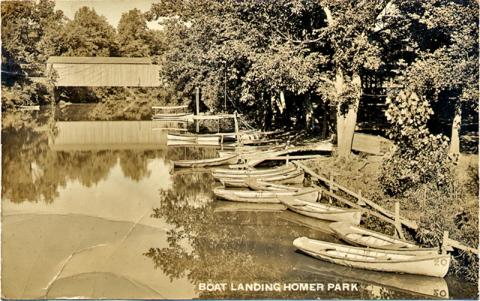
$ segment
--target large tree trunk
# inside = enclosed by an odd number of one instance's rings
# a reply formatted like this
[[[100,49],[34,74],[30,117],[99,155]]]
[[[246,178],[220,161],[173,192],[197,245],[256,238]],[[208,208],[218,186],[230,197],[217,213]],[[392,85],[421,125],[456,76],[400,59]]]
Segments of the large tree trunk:
[[[455,107],[455,115],[452,123],[451,138],[449,153],[452,156],[458,156],[460,153],[460,139],[461,115],[461,104],[457,103]]]
[[[341,99],[337,99],[337,156],[341,158],[348,158],[351,152],[355,128],[360,97],[360,92],[355,97],[354,103],[344,104]],[[337,97],[340,97],[345,88],[345,78],[340,70],[336,75],[335,86]],[[361,78],[357,75],[353,75],[352,84],[355,85],[357,91],[361,91]]]

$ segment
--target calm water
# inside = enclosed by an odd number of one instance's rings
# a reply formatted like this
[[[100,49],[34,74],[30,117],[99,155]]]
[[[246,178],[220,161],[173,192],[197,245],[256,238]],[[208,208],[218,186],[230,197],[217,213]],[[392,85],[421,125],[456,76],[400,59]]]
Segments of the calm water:
[[[170,160],[215,157],[215,149],[166,148],[163,132],[155,130],[157,123],[144,122],[57,122],[53,131],[44,126],[3,130],[2,185],[2,269],[3,297],[12,298],[181,298],[395,298],[434,298],[441,295],[457,298],[476,298],[476,286],[466,284],[454,278],[439,279],[427,277],[391,274],[352,269],[323,262],[298,253],[292,245],[293,239],[302,235],[336,242],[329,232],[327,223],[298,216],[292,212],[276,211],[279,207],[255,205],[247,208],[241,204],[215,200],[211,190],[216,184],[209,173],[174,170]],[[318,283],[321,291],[295,291],[295,283]],[[264,285],[264,291],[241,291],[240,284],[255,283]],[[200,290],[205,284],[225,284],[225,290]],[[339,291],[337,286],[329,289],[328,285],[344,283],[359,291]],[[278,292],[271,288],[276,282],[283,288],[290,285],[291,290]]]

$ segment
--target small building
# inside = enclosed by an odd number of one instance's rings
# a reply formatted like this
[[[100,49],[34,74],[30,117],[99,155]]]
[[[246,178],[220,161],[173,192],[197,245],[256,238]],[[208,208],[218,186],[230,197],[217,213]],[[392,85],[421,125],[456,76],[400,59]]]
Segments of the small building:
[[[159,71],[159,66],[152,63],[150,58],[105,57],[66,57],[53,56],[48,59],[47,64],[47,75],[53,70],[56,72],[56,82],[55,86],[76,87],[81,87],[85,86],[92,87],[103,87],[107,86],[114,87],[155,87],[160,86]]]

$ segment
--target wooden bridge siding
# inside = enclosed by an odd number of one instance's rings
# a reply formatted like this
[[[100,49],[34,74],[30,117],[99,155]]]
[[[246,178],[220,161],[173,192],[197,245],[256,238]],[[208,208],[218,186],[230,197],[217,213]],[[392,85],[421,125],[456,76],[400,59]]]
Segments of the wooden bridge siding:
[[[55,63],[50,65],[56,71],[58,76],[56,86],[68,86],[73,87],[88,86],[92,87],[109,86],[123,86],[146,87],[155,87],[160,86],[159,73],[159,66],[147,64],[81,64]]]
[[[135,148],[154,149],[161,149],[166,148],[167,137],[165,131],[152,130],[159,127],[159,122],[147,121],[76,121],[72,122],[57,122],[58,134],[50,142],[51,149],[58,150],[113,149]],[[173,126],[168,123],[161,126]]]

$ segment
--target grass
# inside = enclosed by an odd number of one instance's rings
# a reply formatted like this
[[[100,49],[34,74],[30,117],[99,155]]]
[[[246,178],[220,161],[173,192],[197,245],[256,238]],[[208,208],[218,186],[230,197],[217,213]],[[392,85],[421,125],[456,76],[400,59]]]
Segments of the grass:
[[[478,248],[478,163],[476,155],[462,155],[454,169],[455,173],[454,182],[448,190],[440,190],[435,185],[425,184],[401,197],[390,197],[385,194],[378,179],[382,170],[382,157],[374,156],[354,156],[348,161],[334,157],[318,160],[311,160],[304,163],[318,173],[327,176],[332,175],[335,182],[349,188],[385,208],[394,211],[395,201],[400,203],[401,215],[417,222],[419,229],[416,233],[407,231],[406,237],[413,240],[425,247],[437,246],[441,244],[443,236],[443,231],[448,231],[450,237],[468,246]],[[478,256],[456,250],[452,253],[453,257],[450,273],[472,282],[478,281]],[[374,217],[368,216],[362,223],[364,227],[391,235],[395,232],[393,226],[385,223]]]

